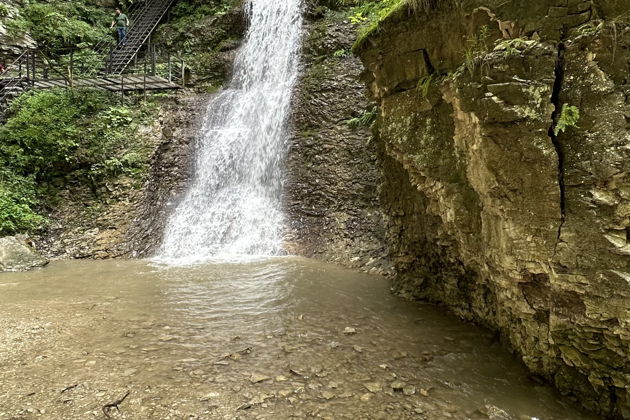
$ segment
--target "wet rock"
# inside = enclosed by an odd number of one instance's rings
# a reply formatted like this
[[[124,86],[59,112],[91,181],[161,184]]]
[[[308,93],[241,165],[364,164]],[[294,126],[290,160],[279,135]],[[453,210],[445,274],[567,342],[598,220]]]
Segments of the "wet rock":
[[[11,236],[0,238],[0,272],[5,271],[25,271],[33,268],[45,266],[49,261],[40,255],[37,251],[27,244],[26,237],[22,236]]]
[[[379,166],[375,159],[379,152],[377,143],[370,140],[371,115],[375,115],[361,80],[364,69],[358,59],[349,52],[357,35],[355,25],[333,13],[325,13],[321,19],[306,20],[304,45],[302,59],[304,66],[295,89],[291,122],[293,127],[286,164],[286,208],[289,221],[288,246],[290,252],[376,273],[383,272],[388,262],[385,258],[385,237],[384,214],[378,203]],[[362,116],[365,122],[354,125],[350,121],[357,121]]]

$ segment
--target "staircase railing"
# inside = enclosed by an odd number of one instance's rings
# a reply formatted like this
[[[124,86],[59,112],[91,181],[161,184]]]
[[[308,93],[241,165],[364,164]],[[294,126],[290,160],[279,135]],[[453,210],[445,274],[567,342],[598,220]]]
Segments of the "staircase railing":
[[[174,2],[174,0],[147,0],[145,6],[139,10],[127,32],[125,42],[117,45],[111,49],[106,61],[106,65],[104,69],[105,73],[116,74],[121,74],[125,69],[134,59],[140,50],[149,40],[152,33]]]

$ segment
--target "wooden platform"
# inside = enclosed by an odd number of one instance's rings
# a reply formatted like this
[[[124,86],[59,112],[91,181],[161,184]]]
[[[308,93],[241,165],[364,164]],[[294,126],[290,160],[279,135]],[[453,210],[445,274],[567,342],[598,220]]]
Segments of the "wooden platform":
[[[182,87],[159,76],[141,76],[125,75],[120,77],[105,77],[99,78],[77,79],[73,80],[73,87],[90,87],[108,90],[113,92],[128,91],[158,90],[177,89]],[[68,82],[64,79],[40,79],[35,82],[33,87],[37,89],[48,89],[69,87]]]

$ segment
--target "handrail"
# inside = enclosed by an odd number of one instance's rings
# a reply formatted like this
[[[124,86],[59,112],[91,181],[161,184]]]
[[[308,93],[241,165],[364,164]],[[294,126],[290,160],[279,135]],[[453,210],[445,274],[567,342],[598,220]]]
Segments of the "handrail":
[[[22,63],[23,58],[28,54],[30,50],[28,49],[24,51],[12,62],[13,63],[7,65],[1,73],[0,71],[0,77],[8,73],[12,68],[12,67]]]

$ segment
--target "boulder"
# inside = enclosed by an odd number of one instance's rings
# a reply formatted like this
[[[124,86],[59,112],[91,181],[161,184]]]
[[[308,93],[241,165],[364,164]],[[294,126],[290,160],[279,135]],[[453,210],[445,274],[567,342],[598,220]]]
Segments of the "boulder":
[[[0,272],[9,271],[25,271],[33,268],[45,266],[49,261],[26,243],[26,238],[17,236],[0,237]]]

